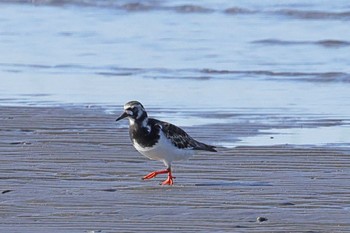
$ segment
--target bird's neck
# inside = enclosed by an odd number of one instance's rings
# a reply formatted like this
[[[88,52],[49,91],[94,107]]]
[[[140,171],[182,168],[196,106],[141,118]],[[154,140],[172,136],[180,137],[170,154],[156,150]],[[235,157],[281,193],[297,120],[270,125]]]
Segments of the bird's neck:
[[[141,129],[146,128],[148,132],[149,130],[150,132],[150,128],[148,120],[147,114],[143,115],[140,118],[136,119],[129,118],[129,122],[131,127],[133,127],[137,129]]]
[[[129,131],[130,137],[133,141],[134,137],[137,141],[137,138],[143,137],[149,135],[151,135],[150,134],[152,130],[151,126],[149,125],[148,118],[145,118],[141,121],[140,121],[136,119],[134,120],[130,120],[130,124]]]
[[[138,122],[142,128],[149,128],[148,117],[146,117],[140,121],[138,119]]]

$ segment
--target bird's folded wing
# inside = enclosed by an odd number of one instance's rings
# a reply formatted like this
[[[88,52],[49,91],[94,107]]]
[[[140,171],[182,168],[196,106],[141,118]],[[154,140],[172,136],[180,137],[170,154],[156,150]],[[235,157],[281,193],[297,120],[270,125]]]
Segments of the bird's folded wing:
[[[160,121],[156,124],[159,125],[162,131],[166,137],[167,138],[177,147],[183,149],[195,149],[197,145],[197,142],[186,133],[185,131],[178,127],[172,124],[165,122]]]

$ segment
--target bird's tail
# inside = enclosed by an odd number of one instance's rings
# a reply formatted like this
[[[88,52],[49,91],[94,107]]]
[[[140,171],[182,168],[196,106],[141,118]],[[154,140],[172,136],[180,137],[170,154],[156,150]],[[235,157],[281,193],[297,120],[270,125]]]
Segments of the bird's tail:
[[[203,150],[213,152],[217,152],[217,150],[215,148],[217,147],[209,145],[199,142],[196,141],[196,146],[195,144],[194,150]]]

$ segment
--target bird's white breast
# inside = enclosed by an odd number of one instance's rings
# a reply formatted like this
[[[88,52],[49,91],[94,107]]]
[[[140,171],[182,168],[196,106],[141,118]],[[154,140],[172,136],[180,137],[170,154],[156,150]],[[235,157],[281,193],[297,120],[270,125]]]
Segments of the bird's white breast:
[[[194,154],[194,151],[190,149],[180,149],[173,145],[170,140],[166,138],[163,132],[161,130],[160,134],[160,138],[158,142],[154,145],[151,147],[142,147],[142,146],[138,144],[136,140],[133,140],[133,144],[136,149],[142,154],[147,157],[154,160],[159,160],[164,162],[167,163],[174,161],[187,159]]]

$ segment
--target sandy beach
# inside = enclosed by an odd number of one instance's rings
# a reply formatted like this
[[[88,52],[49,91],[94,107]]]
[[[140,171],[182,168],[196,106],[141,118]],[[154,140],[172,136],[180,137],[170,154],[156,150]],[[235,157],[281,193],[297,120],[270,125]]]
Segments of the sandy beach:
[[[131,145],[126,128],[117,125],[114,114],[106,114],[101,108],[57,107],[0,107],[1,126],[0,131],[0,203],[0,232],[153,232],[157,231],[168,232],[350,232],[350,191],[349,187],[350,173],[350,155],[348,150],[323,147],[300,147],[286,146],[219,148],[217,154],[202,153],[187,161],[174,163],[175,186],[165,187],[158,185],[165,177],[159,177],[150,181],[142,181],[141,177],[153,170],[163,168],[161,162],[151,161],[138,154]],[[208,125],[208,130],[204,131],[197,127],[185,127],[187,131],[201,141],[209,142],[220,140],[214,131],[228,130],[230,125]],[[267,221],[257,222],[258,217],[266,218]]]

